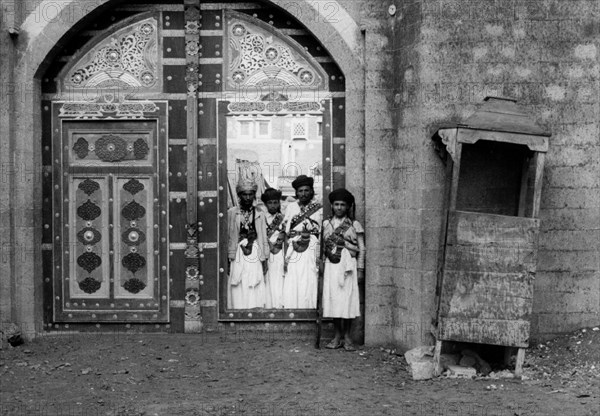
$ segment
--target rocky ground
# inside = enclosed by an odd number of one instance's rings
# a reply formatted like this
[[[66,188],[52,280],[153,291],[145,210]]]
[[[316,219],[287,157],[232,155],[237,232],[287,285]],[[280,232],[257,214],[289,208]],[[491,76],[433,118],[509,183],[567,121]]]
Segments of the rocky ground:
[[[0,415],[339,415],[509,415],[598,415],[600,399],[600,331],[588,328],[533,347],[527,353],[523,379],[499,378],[412,380],[403,356],[394,350],[382,348],[366,348],[353,352],[313,348],[312,333],[278,334],[224,332],[207,335],[161,334],[79,334],[42,337],[15,348],[5,345],[0,352]]]
[[[524,372],[529,384],[535,384],[553,387],[552,393],[568,393],[580,398],[589,397],[599,397],[600,391],[600,327],[585,328],[538,345],[528,350]],[[600,408],[598,408],[596,414],[600,414]]]

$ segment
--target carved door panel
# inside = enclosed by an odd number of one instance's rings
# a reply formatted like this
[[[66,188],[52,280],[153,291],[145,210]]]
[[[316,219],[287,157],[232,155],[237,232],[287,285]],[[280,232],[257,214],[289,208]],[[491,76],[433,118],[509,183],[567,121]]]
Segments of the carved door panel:
[[[166,240],[166,212],[160,208],[166,206],[166,191],[161,189],[161,178],[166,167],[164,161],[165,145],[159,141],[157,121],[62,121],[61,145],[55,147],[56,160],[54,178],[62,178],[62,186],[55,181],[55,216],[64,219],[55,223],[55,320],[75,322],[149,322],[168,320],[167,289],[167,276],[161,277],[161,270],[166,270],[166,256],[161,256],[160,247]]]

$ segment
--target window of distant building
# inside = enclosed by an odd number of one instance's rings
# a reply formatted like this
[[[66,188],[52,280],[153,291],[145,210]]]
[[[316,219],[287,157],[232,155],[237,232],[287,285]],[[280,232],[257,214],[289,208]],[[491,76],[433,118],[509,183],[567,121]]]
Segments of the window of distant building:
[[[256,137],[261,138],[270,138],[271,134],[271,124],[270,120],[260,120],[260,119],[256,121]]]
[[[248,139],[252,139],[259,138],[263,139],[271,137],[271,121],[267,119],[244,119],[238,120],[239,126],[239,138]]]
[[[239,137],[242,138],[252,138],[253,134],[253,124],[254,124],[252,120],[239,120]]]
[[[291,128],[292,128],[291,132],[291,136],[293,140],[307,140],[308,132],[307,124],[305,118],[293,119]]]

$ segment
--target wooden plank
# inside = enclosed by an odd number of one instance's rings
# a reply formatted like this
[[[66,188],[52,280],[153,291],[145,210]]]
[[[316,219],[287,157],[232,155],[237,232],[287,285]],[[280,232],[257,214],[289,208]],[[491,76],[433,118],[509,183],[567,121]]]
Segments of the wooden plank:
[[[199,82],[197,73],[199,69],[186,75],[186,90],[190,92],[187,97],[187,115],[186,119],[187,127],[186,131],[187,151],[187,224],[196,224],[198,220],[197,210],[198,168],[198,148],[197,144],[199,127],[198,114],[198,106],[197,91]],[[194,20],[194,8],[199,6],[199,2],[196,1],[186,0],[185,5],[186,20]],[[198,56],[195,54],[186,54],[186,62],[189,68],[198,68]],[[192,33],[186,33],[185,38],[186,42],[199,42],[199,35]]]
[[[457,203],[458,190],[460,171],[460,166],[462,151],[462,144],[457,142],[455,148],[454,162],[452,166],[452,175],[450,195],[449,210],[455,212]]]
[[[445,175],[443,209],[440,238],[438,248],[438,256],[437,260],[435,300],[436,308],[435,325],[437,325],[439,319],[440,307],[442,296],[442,287],[443,281],[446,246],[448,217],[449,213],[448,207],[449,207],[452,183],[453,161],[449,154],[446,160],[446,171]]]
[[[520,246],[532,248],[536,246],[539,227],[539,220],[528,218],[507,216],[472,212],[457,211],[453,211],[449,213],[448,234],[447,243],[453,245],[459,244],[466,245],[480,245],[491,244],[509,247]]]
[[[480,140],[484,140],[518,144],[527,146],[531,150],[537,152],[547,152],[548,148],[548,138],[546,137],[523,134],[506,132],[475,130],[460,128],[459,127],[458,142],[461,143],[473,144]]]
[[[447,245],[444,271],[456,270],[465,271],[520,273],[534,272],[536,268],[536,250],[517,247],[503,247],[491,245],[483,246],[467,246]]]
[[[169,144],[168,160],[169,162],[168,166],[171,173],[168,178],[169,186],[169,199],[182,198],[187,198],[187,181],[185,173],[187,170],[186,150],[184,150],[185,145],[173,145],[170,139]]]
[[[527,347],[529,343],[530,322],[524,320],[514,321],[485,319],[459,318],[441,318],[439,329],[438,340],[450,340],[454,341],[520,347]]]
[[[227,231],[228,227],[227,221],[228,201],[228,177],[227,164],[222,162],[227,161],[227,127],[228,101],[217,101],[217,121],[218,125],[216,129],[217,133],[218,176],[219,190],[218,202],[219,206],[219,231],[218,235],[219,247],[218,257],[219,265],[218,276],[209,276],[209,278],[218,279],[218,287],[219,319],[227,318],[226,312],[227,302],[227,279],[228,257],[227,241],[228,237]]]
[[[185,61],[185,87],[188,92],[187,101],[186,133],[187,149],[187,195],[186,200],[187,204],[187,222],[188,226],[186,239],[187,247],[185,254],[186,274],[182,276],[171,277],[185,280],[186,293],[192,293],[199,298],[199,280],[186,278],[188,270],[200,269],[199,258],[197,247],[198,233],[200,226],[198,215],[198,140],[199,134],[198,103],[199,75],[200,71],[198,54],[186,50]],[[184,332],[189,333],[199,332],[202,327],[199,305],[186,301],[184,309]],[[196,21],[198,17],[200,4],[199,0],[184,0],[184,22]],[[200,35],[196,32],[185,30],[185,44],[200,44]]]
[[[518,209],[518,217],[524,217],[527,205],[528,178],[530,159],[531,158],[525,157],[523,161],[521,176],[521,180],[519,200]]]
[[[499,295],[519,297],[529,299],[533,299],[533,285],[534,275],[527,273],[514,273],[480,271],[454,270],[447,270],[445,273],[445,280],[449,285],[464,284],[461,282],[470,282],[472,289],[481,286],[481,289],[493,296],[501,296]]]
[[[525,355],[525,348],[519,348],[517,354],[517,356],[515,368],[515,376],[521,376],[522,374],[522,367],[524,363]]]
[[[510,217],[477,213],[455,211],[450,213],[444,271],[452,270],[506,273],[530,273],[535,271],[536,265],[537,245],[539,221],[520,217]]]
[[[536,246],[539,222],[530,218],[512,217],[457,211],[450,212],[441,300],[439,304],[439,319],[455,318],[465,321],[489,320],[510,322],[528,320],[531,313],[533,276],[536,268]],[[461,337],[456,341],[475,342],[479,338],[493,341],[491,334],[483,332],[479,336],[472,334],[465,337],[461,330],[455,330],[446,335]],[[470,326],[469,331],[478,331],[477,327]],[[505,334],[498,334],[498,340],[505,338]]]
[[[534,156],[535,172],[533,188],[534,189],[534,193],[532,205],[532,218],[537,218],[539,214],[542,187],[543,171],[544,166],[545,154],[541,153],[536,153]]]
[[[437,340],[435,345],[434,352],[433,360],[434,364],[434,368],[433,373],[434,377],[441,375],[443,369],[440,362],[441,358],[442,345],[442,341],[438,340]]]
[[[444,293],[452,293],[452,296],[444,296],[440,308],[443,318],[486,319],[511,320],[522,320],[529,319],[532,309],[532,299],[508,294],[494,294],[485,292],[485,286],[477,283],[473,287],[458,281],[456,287],[444,288]]]

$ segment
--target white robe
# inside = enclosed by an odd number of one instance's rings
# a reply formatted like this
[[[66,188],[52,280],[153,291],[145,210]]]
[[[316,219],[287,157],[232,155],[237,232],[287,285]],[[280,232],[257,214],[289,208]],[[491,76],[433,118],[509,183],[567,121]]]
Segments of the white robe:
[[[286,252],[286,260],[288,264],[283,287],[283,304],[284,308],[293,309],[315,309],[317,302],[317,293],[318,271],[317,262],[320,252],[319,240],[316,235],[311,235],[308,248],[304,252],[299,253],[294,250],[292,242],[300,238],[300,235],[290,239],[288,248]],[[314,228],[319,230],[322,223],[322,208],[310,216],[314,223],[310,221],[306,220],[302,223],[297,225],[294,230],[300,232],[305,224],[309,229]],[[287,222],[286,231],[288,235],[291,230],[291,219],[300,212],[300,207],[296,201],[287,207],[285,215],[285,219]]]
[[[266,308],[283,308],[283,294],[284,272],[284,250],[282,249],[276,254],[270,253],[269,257],[267,273],[265,277],[266,293]],[[267,213],[266,216],[268,225],[272,223],[274,216]],[[278,232],[274,232],[271,238],[271,243],[275,243],[279,234]]]
[[[238,245],[236,257],[231,263],[231,270],[228,281],[228,309],[240,309],[263,308],[266,306],[266,301],[264,279],[262,264],[260,260],[258,246],[255,241],[252,247],[252,252],[247,256],[243,254],[241,246],[247,244],[247,240],[243,239]]]
[[[271,254],[268,265],[268,269],[265,279],[266,277],[267,308],[277,308],[279,309],[284,307],[283,297],[284,285],[284,252],[282,249],[278,254]]]
[[[358,281],[358,267],[364,268],[364,246],[363,237],[364,231],[359,222],[353,221],[352,226],[344,232],[345,247],[342,249],[340,262],[336,264],[330,262],[325,255],[323,287],[323,317],[351,319],[360,316],[360,305]],[[322,232],[324,241],[329,238],[342,223],[343,219],[334,218],[324,221]],[[356,253],[354,257],[350,250]]]
[[[342,248],[340,263],[335,264],[326,259],[325,263],[323,287],[323,317],[352,319],[356,317],[360,316],[360,307],[357,268],[357,262],[346,248]]]

